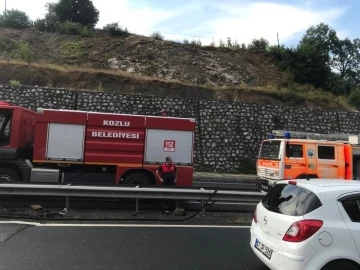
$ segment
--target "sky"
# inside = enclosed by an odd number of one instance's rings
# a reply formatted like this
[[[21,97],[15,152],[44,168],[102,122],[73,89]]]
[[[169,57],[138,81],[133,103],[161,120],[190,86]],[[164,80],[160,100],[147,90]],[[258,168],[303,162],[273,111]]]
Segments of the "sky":
[[[94,5],[101,12],[97,27],[102,27],[109,23],[117,22],[121,25],[128,28],[130,32],[149,36],[152,32],[159,31],[166,39],[178,41],[200,39],[204,45],[210,44],[214,40],[217,44],[221,38],[225,42],[228,37],[241,43],[249,44],[254,38],[264,37],[272,44],[277,44],[277,33],[281,44],[295,47],[308,27],[323,22],[329,25],[336,30],[340,38],[348,37],[352,39],[360,37],[360,18],[356,18],[360,11],[360,0],[275,0],[271,1],[243,0],[93,0]],[[46,2],[57,2],[56,0],[0,0],[0,10],[4,10],[5,1],[8,9],[18,9],[24,11],[33,19],[42,18],[46,12],[45,6]]]

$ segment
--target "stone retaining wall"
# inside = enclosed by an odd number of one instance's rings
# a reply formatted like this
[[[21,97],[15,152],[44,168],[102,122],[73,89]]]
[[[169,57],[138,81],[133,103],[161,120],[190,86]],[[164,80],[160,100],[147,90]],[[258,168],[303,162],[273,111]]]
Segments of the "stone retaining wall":
[[[123,113],[151,115],[163,108],[167,110],[170,116],[195,118],[197,123],[195,146],[195,166],[198,171],[241,173],[254,173],[255,162],[261,140],[266,138],[266,134],[275,129],[303,131],[325,133],[360,133],[360,119],[358,114],[349,112],[285,107],[270,105],[264,105],[226,102],[169,98],[135,95],[123,95],[112,93],[104,93],[32,87],[15,87],[0,85],[0,99],[34,110],[38,107],[44,107],[44,103],[50,103],[55,109],[72,109],[116,113]]]

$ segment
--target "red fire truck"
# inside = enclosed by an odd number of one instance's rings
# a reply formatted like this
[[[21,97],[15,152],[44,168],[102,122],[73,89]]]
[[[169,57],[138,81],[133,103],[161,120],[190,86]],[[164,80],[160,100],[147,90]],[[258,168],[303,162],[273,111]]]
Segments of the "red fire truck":
[[[129,184],[156,185],[160,183],[155,174],[157,167],[165,161],[166,156],[171,156],[174,163],[178,168],[178,186],[192,186],[195,119],[154,116],[102,113],[70,110],[40,109],[36,112],[17,106],[12,106],[6,102],[0,102],[0,181],[59,182],[90,184]]]

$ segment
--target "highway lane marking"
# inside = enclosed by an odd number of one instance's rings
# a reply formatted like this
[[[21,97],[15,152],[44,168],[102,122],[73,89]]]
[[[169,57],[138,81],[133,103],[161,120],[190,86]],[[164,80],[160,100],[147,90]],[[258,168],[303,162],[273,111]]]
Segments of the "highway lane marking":
[[[41,226],[50,226],[58,227],[56,226],[73,227],[150,227],[171,228],[229,228],[234,229],[245,228],[249,229],[251,227],[249,226],[230,226],[210,225],[171,225],[151,224],[42,224]]]
[[[237,226],[215,225],[175,225],[147,224],[71,224],[51,223],[45,224],[33,222],[13,221],[0,221],[0,224],[14,224],[29,225],[41,227],[146,227],[175,228],[219,228],[244,229],[248,229],[252,226]]]
[[[38,226],[42,225],[40,223],[32,222],[16,221],[0,221],[0,224],[11,224],[26,225]]]

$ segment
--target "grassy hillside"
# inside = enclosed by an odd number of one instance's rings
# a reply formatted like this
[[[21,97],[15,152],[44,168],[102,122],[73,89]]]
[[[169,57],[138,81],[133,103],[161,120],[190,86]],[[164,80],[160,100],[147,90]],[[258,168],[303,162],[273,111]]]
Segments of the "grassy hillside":
[[[124,35],[116,38],[104,33],[98,33],[91,37],[84,38],[77,36],[64,35],[40,32],[34,29],[19,30],[0,28],[0,84],[7,84],[12,80],[18,81],[23,85],[33,85],[110,92],[157,95],[175,97],[249,102],[254,103],[327,108],[351,110],[345,97],[336,96],[310,86],[295,84],[283,74],[265,54],[247,49],[240,49],[207,47],[164,41],[136,35]]]

